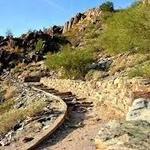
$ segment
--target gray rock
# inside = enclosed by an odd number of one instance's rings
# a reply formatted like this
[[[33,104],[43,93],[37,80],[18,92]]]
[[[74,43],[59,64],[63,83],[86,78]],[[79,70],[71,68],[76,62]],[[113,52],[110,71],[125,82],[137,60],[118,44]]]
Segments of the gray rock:
[[[87,68],[89,69],[93,69],[102,71],[106,71],[110,68],[110,64],[111,65],[113,61],[109,59],[102,59],[97,62],[99,63],[94,63]]]
[[[136,99],[133,103],[128,112],[126,116],[126,120],[128,121],[139,120],[144,120],[148,122],[150,122],[150,101],[149,99],[139,98],[140,99]]]
[[[134,101],[131,108],[133,109],[131,110],[141,109],[147,107],[147,100],[143,98],[141,98],[134,100]]]
[[[95,143],[97,147],[97,148],[101,149],[116,150],[148,150],[150,146],[149,138],[150,134],[150,125],[148,122],[142,121],[135,121],[129,122],[125,121],[125,122],[112,121],[102,127],[95,139]]]

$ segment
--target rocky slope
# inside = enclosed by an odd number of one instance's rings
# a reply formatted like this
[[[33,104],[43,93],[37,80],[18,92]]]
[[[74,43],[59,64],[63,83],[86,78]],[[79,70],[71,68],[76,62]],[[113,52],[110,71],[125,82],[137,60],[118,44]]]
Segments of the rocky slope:
[[[43,93],[32,90],[31,87],[30,82],[40,82],[49,88],[48,90],[54,89],[63,92],[72,94],[67,97],[61,93],[62,99],[68,104],[70,116],[61,128],[48,140],[38,147],[40,149],[44,149],[44,148],[60,150],[65,149],[69,150],[72,149],[90,150],[95,148],[94,141],[96,144],[96,148],[100,150],[104,149],[125,150],[148,150],[150,146],[150,115],[150,83],[149,78],[134,78],[132,79],[128,77],[128,71],[133,68],[143,63],[148,62],[149,64],[150,57],[149,53],[134,53],[126,52],[113,56],[101,50],[100,46],[95,45],[98,38],[103,30],[103,13],[99,8],[95,8],[83,13],[79,13],[69,21],[62,27],[55,26],[50,29],[46,29],[42,31],[33,31],[16,38],[9,36],[5,38],[0,36],[0,94],[0,112],[5,114],[8,108],[11,113],[11,109],[16,108],[20,110],[28,109],[28,106],[32,106],[32,102],[39,101],[45,102],[50,100],[49,105],[53,107],[44,107],[38,118],[30,125],[37,128],[31,128],[22,121],[11,126],[13,126],[7,133],[0,135],[0,146],[9,145],[11,141],[15,141],[20,134],[25,134],[23,128],[25,128],[29,133],[32,129],[38,131],[46,127],[50,120],[52,121],[56,118],[53,108],[58,105],[55,102],[53,105],[54,100],[50,99]],[[83,80],[78,80],[60,79],[59,73],[52,70],[48,70],[43,60],[48,52],[58,52],[65,44],[68,44],[72,47],[80,50],[88,48],[98,51],[95,62],[87,67],[88,72]],[[21,141],[32,140],[23,136]],[[41,120],[47,118],[48,120],[40,122],[36,120]],[[26,117],[25,122],[33,117]],[[13,101],[14,98],[15,104],[9,103],[9,101]],[[56,91],[54,94],[58,94]]]
[[[0,70],[6,69],[14,67],[19,63],[30,63],[35,61],[36,62],[42,60],[43,60],[44,55],[48,52],[54,52],[59,50],[61,46],[68,43],[67,39],[66,39],[61,35],[62,33],[62,27],[57,26],[53,26],[55,27],[48,29],[43,30],[45,31],[29,31],[28,33],[24,34],[20,37],[7,36],[6,38],[2,37],[0,39]]]

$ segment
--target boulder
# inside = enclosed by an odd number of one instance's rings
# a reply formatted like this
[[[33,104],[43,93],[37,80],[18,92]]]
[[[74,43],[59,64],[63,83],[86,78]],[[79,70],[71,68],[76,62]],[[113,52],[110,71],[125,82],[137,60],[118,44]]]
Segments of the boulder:
[[[150,122],[150,99],[140,98],[136,99],[135,99],[126,116],[126,120],[128,121],[137,120],[143,120],[149,122]]]
[[[101,59],[96,63],[94,63],[89,66],[88,69],[93,69],[103,71],[107,71],[110,67],[113,61],[110,59]]]

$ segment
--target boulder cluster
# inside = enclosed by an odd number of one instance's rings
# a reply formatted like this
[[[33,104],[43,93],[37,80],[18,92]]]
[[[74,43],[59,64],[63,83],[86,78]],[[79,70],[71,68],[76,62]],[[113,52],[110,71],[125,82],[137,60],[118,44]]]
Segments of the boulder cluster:
[[[1,70],[10,68],[14,66],[19,62],[28,63],[35,61],[39,61],[43,59],[44,54],[45,54],[48,52],[52,52],[56,51],[60,49],[61,45],[68,43],[68,42],[62,35],[62,29],[64,28],[57,26],[53,26],[53,27],[49,29],[45,29],[43,32],[42,30],[36,31],[30,31],[26,34],[24,34],[19,37],[8,36],[6,37],[0,36],[0,72]],[[37,44],[39,40],[41,42],[39,46],[37,46]],[[38,49],[37,51],[36,46]]]
[[[126,120],[121,122],[114,120],[115,121],[111,121],[103,126],[103,128],[101,128],[98,134],[95,139],[96,147],[97,145],[97,150],[102,149],[120,150],[121,147],[124,150],[128,150],[128,149],[132,150],[139,149],[137,150],[142,150],[149,149],[150,145],[149,138],[150,140],[150,128],[149,130],[150,124],[150,97],[149,92],[146,93],[142,92],[141,97],[137,98],[134,99],[133,102],[126,115]],[[137,92],[136,95],[137,97]]]

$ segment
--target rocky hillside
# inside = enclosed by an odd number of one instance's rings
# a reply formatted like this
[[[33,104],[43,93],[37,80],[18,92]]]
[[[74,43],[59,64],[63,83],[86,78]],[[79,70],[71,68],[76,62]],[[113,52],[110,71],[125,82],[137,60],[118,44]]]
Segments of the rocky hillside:
[[[55,26],[53,28],[37,31],[29,31],[28,33],[24,34],[20,37],[14,37],[10,35],[9,35],[6,37],[0,37],[0,70],[7,69],[14,67],[19,63],[30,63],[34,61],[36,62],[42,60],[43,60],[44,55],[49,52],[54,52],[58,51],[61,47],[63,45],[69,43],[69,41],[63,37],[62,32],[63,27]]]
[[[102,150],[119,150],[123,149],[128,150],[148,150],[150,146],[150,62],[150,5],[144,1],[144,3],[137,3],[128,8],[121,10],[115,10],[111,2],[104,3],[100,6],[78,14],[71,18],[63,27],[55,26],[51,28],[38,31],[31,31],[19,37],[14,37],[10,34],[5,37],[0,36],[0,121],[0,149],[10,149],[13,145],[15,150],[19,149],[19,144],[24,150],[23,144],[28,147],[36,142],[36,146],[41,150],[47,148],[59,150],[65,149],[69,150],[84,149],[89,150],[93,149]],[[64,124],[58,129],[59,122],[55,121],[62,116],[60,122]],[[48,141],[44,139],[49,135]],[[42,138],[45,141],[41,144]]]

